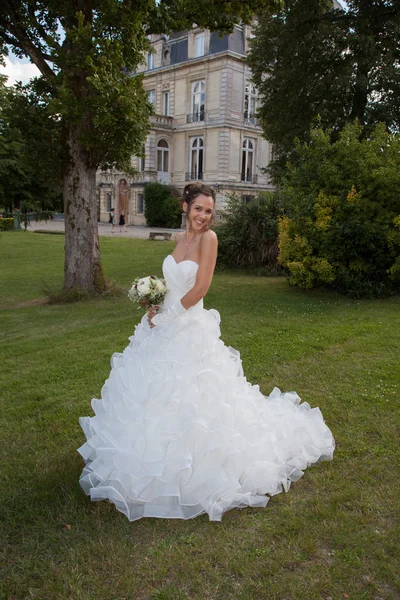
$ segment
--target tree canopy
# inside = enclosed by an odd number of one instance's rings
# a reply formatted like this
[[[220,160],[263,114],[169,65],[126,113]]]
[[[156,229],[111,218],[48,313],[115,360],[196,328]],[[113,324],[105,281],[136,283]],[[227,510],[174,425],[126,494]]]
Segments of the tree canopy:
[[[64,123],[77,125],[80,129],[80,139],[90,152],[90,162],[96,166],[129,168],[132,153],[141,153],[141,142],[148,132],[148,119],[152,110],[142,86],[142,77],[132,75],[143,60],[144,53],[150,49],[149,35],[192,27],[193,23],[214,30],[228,33],[239,20],[249,21],[254,13],[264,5],[273,5],[273,1],[257,0],[246,2],[239,0],[206,0],[201,3],[191,0],[142,0],[135,2],[128,0],[95,0],[89,3],[84,0],[3,0],[0,9],[0,48],[3,54],[7,54],[9,46],[18,57],[27,57],[37,66],[46,85],[47,101],[54,112],[60,115]]]
[[[311,128],[317,124],[325,128],[331,128],[334,140],[345,124],[357,119],[367,132],[379,121],[384,122],[389,130],[400,130],[400,6],[397,0],[348,0],[347,9],[334,7],[331,0],[285,0],[278,12],[266,10],[260,13],[251,46],[249,61],[261,97],[259,113],[266,138],[275,146],[276,166],[284,164],[294,147],[295,138],[307,142]]]
[[[9,122],[7,111],[10,105],[6,87],[5,86],[5,77],[0,76],[0,206],[11,211],[17,200],[26,199],[26,187],[29,181],[29,174],[23,163],[23,142],[20,132],[12,127]]]
[[[60,210],[62,206],[62,182],[60,140],[60,121],[50,113],[48,104],[42,101],[42,92],[35,89],[38,82],[34,82],[28,86],[28,94],[20,84],[8,89],[0,79],[0,206],[11,211],[15,206],[33,210]]]
[[[149,119],[153,109],[142,84],[142,76],[134,74],[144,55],[151,47],[148,35],[189,28],[195,23],[201,27],[227,33],[240,20],[249,21],[254,13],[265,5],[272,6],[275,0],[204,0],[200,3],[196,0],[57,0],[3,0],[0,7],[0,27],[1,53],[6,54],[10,46],[19,57],[28,57],[40,70],[41,100],[60,121],[63,171],[64,205],[66,220],[65,288],[78,287],[103,289],[104,285],[98,240],[95,177],[97,168],[115,168],[126,171],[130,168],[132,154],[140,155],[143,142],[149,131]]]

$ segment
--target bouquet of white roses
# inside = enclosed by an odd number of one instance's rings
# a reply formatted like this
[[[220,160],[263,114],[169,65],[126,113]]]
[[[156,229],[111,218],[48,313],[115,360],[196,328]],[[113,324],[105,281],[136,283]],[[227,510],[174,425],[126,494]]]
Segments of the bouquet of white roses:
[[[141,307],[147,309],[154,305],[160,304],[164,299],[167,289],[165,280],[154,276],[147,276],[147,277],[135,279],[128,293],[128,296],[131,301],[139,303]]]

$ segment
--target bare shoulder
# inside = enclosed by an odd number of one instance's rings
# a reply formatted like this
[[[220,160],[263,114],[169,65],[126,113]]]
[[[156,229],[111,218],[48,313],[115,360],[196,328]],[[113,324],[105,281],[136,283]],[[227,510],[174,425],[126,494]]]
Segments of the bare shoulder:
[[[212,246],[210,247],[216,246],[218,242],[217,235],[213,230],[210,229],[208,230],[202,234],[201,239],[201,243],[203,247],[206,246]]]
[[[200,242],[201,253],[201,257],[208,263],[209,262],[215,264],[216,259],[218,250],[218,243],[217,236],[214,231],[208,230],[202,234]]]
[[[185,232],[177,232],[175,235],[175,240],[177,243],[181,241],[185,238]]]

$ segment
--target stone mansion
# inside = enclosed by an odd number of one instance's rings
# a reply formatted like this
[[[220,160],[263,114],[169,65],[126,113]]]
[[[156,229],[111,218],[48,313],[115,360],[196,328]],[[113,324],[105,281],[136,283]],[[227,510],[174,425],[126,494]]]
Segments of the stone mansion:
[[[259,191],[273,189],[268,177],[261,169],[269,164],[273,147],[262,137],[262,130],[256,120],[257,92],[251,81],[251,72],[245,61],[251,30],[249,26],[236,26],[232,34],[221,37],[216,33],[198,29],[178,32],[170,36],[152,36],[153,53],[149,53],[144,64],[137,71],[145,73],[144,85],[155,108],[155,116],[151,117],[152,128],[144,147],[145,158],[132,157],[133,164],[138,173],[134,176],[115,171],[97,172],[97,190],[100,207],[100,221],[107,221],[109,208],[114,207],[117,214],[124,210],[127,224],[145,224],[143,194],[146,182],[157,181],[172,185],[181,191],[188,182],[200,180],[215,187],[217,192],[217,210],[222,207],[227,193],[236,191],[246,202]]]

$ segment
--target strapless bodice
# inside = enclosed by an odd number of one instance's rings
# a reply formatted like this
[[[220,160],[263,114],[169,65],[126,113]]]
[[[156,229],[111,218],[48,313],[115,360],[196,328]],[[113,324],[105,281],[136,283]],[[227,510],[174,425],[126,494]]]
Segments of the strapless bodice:
[[[189,260],[184,260],[178,263],[176,261],[172,255],[168,255],[164,260],[163,265],[163,273],[167,286],[167,293],[163,305],[165,309],[174,304],[177,300],[182,298],[195,285],[197,273],[199,266],[196,262]],[[190,309],[192,313],[195,308],[203,308],[203,302],[202,300]]]

